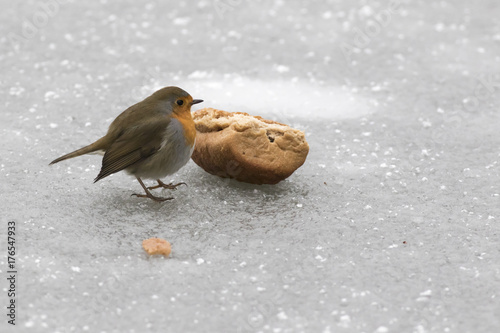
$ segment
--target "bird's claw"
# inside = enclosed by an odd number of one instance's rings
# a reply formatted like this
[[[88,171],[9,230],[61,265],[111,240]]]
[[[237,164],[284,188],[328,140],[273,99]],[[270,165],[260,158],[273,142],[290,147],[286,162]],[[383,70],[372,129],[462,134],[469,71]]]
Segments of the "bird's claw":
[[[157,189],[158,188],[162,188],[175,190],[178,186],[182,185],[186,185],[187,187],[187,184],[183,182],[181,182],[177,184],[171,184],[173,183],[167,184],[163,183],[161,180],[157,180],[158,184],[159,185],[148,187],[149,190]]]
[[[148,198],[156,202],[162,202],[170,200],[172,200],[175,198],[171,197],[169,198],[157,197],[149,193],[150,194],[137,194],[135,193],[130,196],[135,196],[143,198]]]

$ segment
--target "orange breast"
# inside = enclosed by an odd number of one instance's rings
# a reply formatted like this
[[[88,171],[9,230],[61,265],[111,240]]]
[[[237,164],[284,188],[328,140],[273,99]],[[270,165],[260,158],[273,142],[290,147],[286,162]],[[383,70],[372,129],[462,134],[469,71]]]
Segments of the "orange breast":
[[[195,142],[196,132],[195,124],[193,120],[192,116],[190,112],[183,112],[180,114],[173,113],[172,117],[178,120],[181,124],[183,128],[186,141],[186,142],[189,146],[193,146]]]

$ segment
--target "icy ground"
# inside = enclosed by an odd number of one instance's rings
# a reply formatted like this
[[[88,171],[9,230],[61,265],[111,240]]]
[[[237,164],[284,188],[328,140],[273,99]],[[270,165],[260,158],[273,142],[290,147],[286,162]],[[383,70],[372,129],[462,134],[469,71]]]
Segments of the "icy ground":
[[[2,1],[0,14],[1,188],[2,226],[0,232],[0,332],[500,332],[500,75],[500,6],[498,1],[409,1],[394,2],[358,0],[302,1],[62,1],[47,14],[43,6],[54,1]],[[129,196],[141,189],[135,179],[121,173],[92,184],[100,166],[100,156],[85,156],[48,167],[50,160],[98,139],[121,111],[164,85],[178,85],[205,101],[201,106],[260,114],[304,130],[311,148],[306,164],[287,180],[275,186],[251,186],[213,177],[191,163],[167,181],[183,181],[189,184],[172,193],[176,200],[160,204]],[[17,223],[17,327],[7,325],[6,222]],[[149,258],[141,248],[141,240],[155,236],[170,240],[173,250],[171,258]]]

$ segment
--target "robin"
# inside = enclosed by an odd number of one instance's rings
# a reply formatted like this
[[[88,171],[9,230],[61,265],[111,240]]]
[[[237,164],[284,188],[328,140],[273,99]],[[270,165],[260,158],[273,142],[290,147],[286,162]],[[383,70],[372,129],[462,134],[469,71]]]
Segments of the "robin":
[[[195,125],[190,110],[192,105],[204,102],[199,99],[194,99],[185,91],[180,88],[172,86],[160,89],[142,101],[130,107],[120,114],[111,124],[106,135],[92,144],[60,157],[51,162],[50,165],[71,158],[86,154],[98,152],[104,153],[101,170],[94,182],[98,181],[114,173],[124,170],[128,173],[134,175],[144,190],[146,194],[131,194],[139,197],[148,198],[160,202],[173,199],[154,196],[149,190],[160,188],[174,189],[178,186],[186,183],[172,184],[165,184],[159,179],[176,172],[188,162],[193,152],[196,135]],[[146,187],[141,178],[157,179],[158,186]]]

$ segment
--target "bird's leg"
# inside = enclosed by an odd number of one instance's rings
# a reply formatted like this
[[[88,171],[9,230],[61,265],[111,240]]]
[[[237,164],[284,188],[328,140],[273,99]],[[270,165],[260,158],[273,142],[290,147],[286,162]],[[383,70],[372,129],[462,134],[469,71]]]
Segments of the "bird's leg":
[[[158,197],[152,195],[139,177],[136,177],[138,181],[146,192],[146,194],[137,194],[135,193],[131,195],[144,198],[149,198],[154,201],[159,202],[161,202],[174,199],[173,197],[168,198]]]
[[[150,187],[147,188],[150,190],[160,188],[173,189],[177,189],[175,188],[181,185],[186,185],[187,187],[187,184],[183,182],[176,184],[171,184],[173,183],[167,184],[163,183],[160,179],[157,179],[158,185]]]

